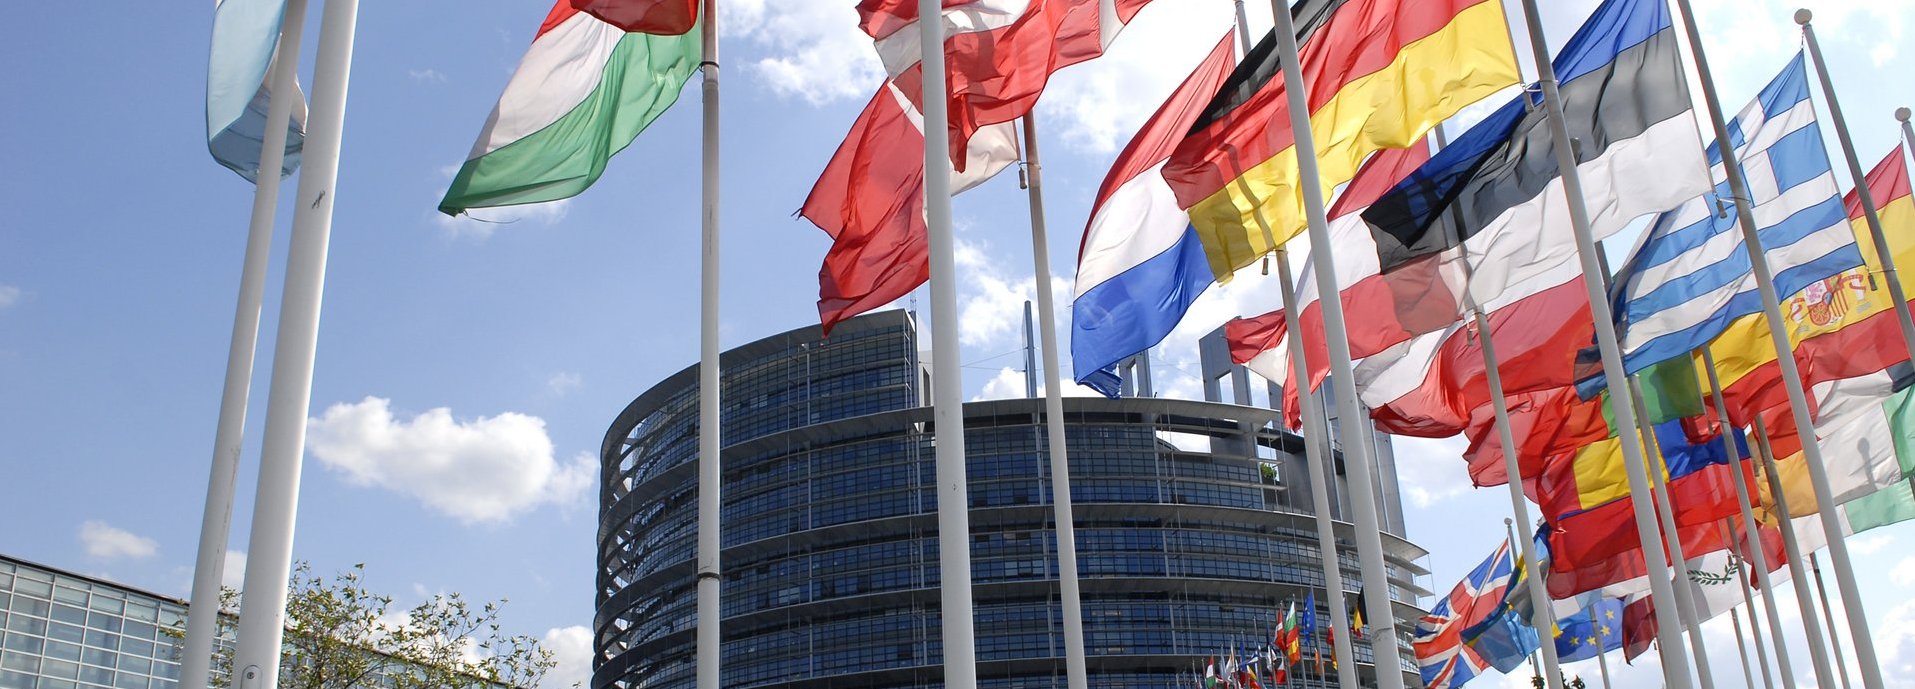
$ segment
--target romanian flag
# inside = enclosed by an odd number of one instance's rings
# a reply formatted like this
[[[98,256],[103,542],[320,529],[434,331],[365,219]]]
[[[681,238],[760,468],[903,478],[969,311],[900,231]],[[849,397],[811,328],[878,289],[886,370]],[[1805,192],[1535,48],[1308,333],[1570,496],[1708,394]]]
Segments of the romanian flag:
[[[1501,3],[1490,0],[1307,0],[1294,8],[1323,194],[1352,178],[1365,158],[1378,150],[1412,146],[1429,130],[1464,107],[1518,81],[1518,72]],[[1273,33],[1253,49],[1206,109],[1165,167],[1165,175],[1202,240],[1211,271],[1222,281],[1305,228],[1294,137]]]
[[[1785,299],[1782,309],[1800,370],[1808,386],[1879,372],[1908,358],[1879,257],[1869,232],[1860,199],[1853,191],[1845,197],[1848,217],[1866,266],[1831,277]],[[1766,319],[1760,313],[1737,319],[1708,346],[1715,359],[1731,419],[1738,425],[1748,425],[1760,411],[1786,404],[1776,353]],[[1902,148],[1898,146],[1866,176],[1905,293],[1915,293],[1915,283],[1905,270],[1915,267],[1915,204]]]

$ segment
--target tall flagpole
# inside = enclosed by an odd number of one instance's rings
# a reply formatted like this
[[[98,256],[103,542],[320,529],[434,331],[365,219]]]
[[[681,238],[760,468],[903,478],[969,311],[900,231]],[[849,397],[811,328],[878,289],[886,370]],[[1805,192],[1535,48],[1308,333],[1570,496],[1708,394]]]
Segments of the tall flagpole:
[[[1310,243],[1323,317],[1338,415],[1343,421],[1339,428],[1355,523],[1355,536],[1364,590],[1378,595],[1364,597],[1369,609],[1365,611],[1380,629],[1371,642],[1379,689],[1404,689],[1397,626],[1384,562],[1376,501],[1372,450],[1358,405],[1346,328],[1335,265],[1330,256],[1330,238],[1304,79],[1300,67],[1294,26],[1286,1],[1272,0],[1276,36],[1285,83],[1295,85],[1286,91]]]
[[[1744,475],[1741,468],[1744,451],[1735,446],[1733,428],[1728,416],[1717,369],[1710,349],[1705,346],[1702,350],[1704,365],[1710,385],[1711,396],[1721,428],[1721,438],[1728,455],[1732,458],[1737,474],[1733,482],[1742,523],[1746,535],[1745,544],[1755,567],[1755,577],[1763,599],[1763,606],[1772,637],[1778,671],[1785,689],[1795,689],[1796,677],[1786,645],[1783,626],[1774,593],[1768,555],[1761,541],[1760,528],[1753,515],[1753,501]],[[1751,472],[1759,467],[1759,458],[1750,457]],[[1792,540],[1793,533],[1783,528],[1783,535]]]
[[[1783,539],[1788,564],[1793,572],[1799,610],[1816,679],[1816,686],[1833,688],[1837,683],[1826,650],[1823,631],[1811,598],[1800,575],[1806,569],[1803,554],[1793,528],[1793,518],[1786,495],[1780,482],[1765,423],[1759,415],[1754,418],[1757,447],[1778,516],[1778,529]],[[1814,431],[1801,432],[1805,445]]]
[[[1476,324],[1499,438],[1508,478],[1506,484],[1511,505],[1513,522],[1520,540],[1513,544],[1531,571],[1524,577],[1532,608],[1530,624],[1538,631],[1553,629],[1556,620],[1534,545],[1535,536],[1523,492],[1521,469],[1494,346],[1490,323],[1487,317],[1474,303],[1474,298],[1467,298]],[[1550,686],[1565,686],[1556,647],[1553,642],[1546,639],[1539,644],[1544,672]]]
[[[246,598],[242,606],[234,665],[238,686],[247,689],[273,689],[277,686],[302,463],[333,208],[359,0],[327,0],[323,10],[302,166],[295,197],[295,211],[270,384],[259,475],[244,584]]]
[[[1837,510],[1821,449],[1815,434],[1806,391],[1793,352],[1773,280],[1750,204],[1752,198],[1729,134],[1689,0],[1674,0],[1682,16],[1700,81],[1732,195],[1750,262],[1776,351],[1780,372],[1796,427],[1801,430],[1803,451],[1810,479],[1822,516],[1822,523],[1836,579],[1845,600],[1861,600]],[[1858,607],[1850,611],[1849,619],[1865,689],[1884,689],[1878,662],[1867,625],[1866,611]],[[1827,676],[1818,676],[1818,686],[1833,687]],[[1857,179],[1858,186],[1865,189],[1866,181]]]
[[[1303,419],[1305,454],[1314,488],[1310,492],[1319,548],[1319,559],[1325,578],[1326,604],[1332,612],[1331,628],[1335,632],[1332,646],[1333,658],[1342,660],[1334,663],[1340,687],[1357,687],[1356,663],[1352,651],[1352,636],[1344,593],[1344,583],[1329,496],[1334,487],[1334,473],[1327,445],[1327,424],[1316,394],[1310,389],[1307,356],[1301,340],[1302,326],[1296,303],[1294,284],[1286,250],[1279,245],[1276,255],[1288,332],[1292,334],[1288,347],[1300,412]],[[1281,415],[1281,400],[1276,405]]]
[[[701,82],[703,143],[701,193],[701,294],[699,396],[699,433],[696,610],[698,625],[695,634],[695,686],[699,689],[718,689],[721,685],[721,576],[722,448],[720,330],[720,74],[717,0],[701,2]]]
[[[1864,211],[1867,225],[1894,305],[1894,309],[1911,361],[1915,361],[1915,318],[1912,318],[1906,295],[1899,280],[1895,261],[1881,223],[1877,202],[1869,188],[1827,68],[1811,23],[1812,11],[1800,8],[1793,17],[1801,27],[1809,55],[1814,65],[1832,122],[1854,185]],[[1848,689],[1844,671],[1844,689]]]
[[[1607,386],[1612,395],[1630,395],[1609,301],[1603,288],[1607,276],[1600,266],[1599,248],[1591,234],[1588,211],[1551,58],[1545,42],[1536,0],[1523,0],[1526,24],[1542,90],[1544,104],[1554,142],[1554,150],[1571,219]],[[1662,553],[1662,540],[1653,509],[1647,500],[1632,500],[1636,528],[1647,568],[1653,604],[1660,610],[1677,609],[1667,563],[1655,554]],[[1680,632],[1672,625],[1658,625],[1657,635],[1666,689],[1690,689],[1693,685],[1688,669],[1689,659]],[[1620,433],[1628,483],[1632,495],[1650,495],[1640,434],[1630,432]],[[1633,429],[1637,427],[1634,404],[1612,404],[1618,428]]]
[[[239,293],[230,342],[190,600],[198,605],[190,606],[182,656],[181,687],[188,689],[209,689],[211,660],[221,609],[221,589],[255,356],[261,311],[280,190],[285,148],[294,102],[300,97],[295,86],[307,7],[306,0],[287,0],[281,24],[281,34],[269,81],[269,100],[259,165],[255,171],[255,193],[243,259]]]
[[[928,76],[922,80],[925,205],[929,244],[932,328],[935,467],[940,573],[940,603],[944,684],[948,689],[975,689],[977,681],[975,651],[962,380],[959,355],[955,264],[951,208],[951,164],[949,159],[948,90],[945,65],[943,12],[941,0],[918,0],[922,73]]]
[[[1738,646],[1738,650],[1741,662],[1741,667],[1745,676],[1745,686],[1753,688],[1755,684],[1754,674],[1751,666],[1747,647],[1740,622],[1740,617],[1735,609],[1731,607],[1730,612],[1733,632]]]
[[[1082,612],[1076,557],[1072,498],[1058,350],[1057,330],[1042,191],[1041,165],[1034,116],[1028,112],[1023,118],[1026,170],[1027,174],[1037,303],[1045,378],[1045,411],[1059,573],[1059,585],[1064,625],[1067,689],[1087,689],[1087,679]]]
[[[1774,680],[1770,668],[1760,622],[1756,619],[1757,611],[1746,573],[1734,577],[1742,594],[1749,618],[1749,628],[1752,634],[1751,645],[1755,648],[1756,664],[1761,673],[1764,689],[1774,689]],[[1733,544],[1735,531],[1730,519],[1724,518],[1723,527]],[[1737,480],[1741,478],[1741,460],[1732,456],[1732,465],[1738,473]],[[1740,567],[1749,567],[1753,565],[1737,552],[1736,557]],[[1756,548],[1760,548],[1759,534],[1751,530],[1755,538],[1750,541]],[[1728,433],[1729,429],[1724,425],[1723,432]]]
[[[1599,670],[1604,689],[1613,689],[1610,677],[1609,668],[1606,660],[1607,654],[1607,650],[1599,650],[1597,657],[1599,664]],[[1599,639],[1599,643],[1606,645],[1608,641]]]
[[[1831,651],[1831,662],[1837,672],[1843,689],[1850,689],[1850,679],[1844,663],[1840,635],[1835,626],[1835,622],[1816,553],[1810,552],[1807,557],[1813,577],[1819,602],[1825,621],[1829,626],[1828,635]]]
[[[1678,617],[1688,636],[1695,659],[1698,682],[1703,689],[1714,688],[1713,670],[1702,634],[1700,614],[1691,585],[1693,581],[1670,499],[1667,481],[1667,462],[1648,412],[1638,378],[1630,375],[1630,398],[1636,409],[1638,424],[1648,448],[1648,456],[1654,460],[1649,473],[1655,501],[1661,521],[1662,535],[1677,585],[1674,589]]]

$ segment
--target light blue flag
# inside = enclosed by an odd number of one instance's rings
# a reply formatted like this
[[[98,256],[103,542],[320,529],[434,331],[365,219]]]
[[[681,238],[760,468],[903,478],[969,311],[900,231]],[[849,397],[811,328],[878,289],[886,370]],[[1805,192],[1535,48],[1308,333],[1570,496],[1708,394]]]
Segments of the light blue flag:
[[[216,161],[255,183],[260,161],[270,94],[267,82],[279,40],[286,0],[216,0],[208,74],[206,108],[208,147]],[[303,146],[306,108],[304,97],[295,82],[291,95],[296,100],[286,142],[286,151],[281,176],[291,175],[298,167]]]
[[[1763,310],[1723,168],[1720,143],[1709,148],[1717,188],[1657,218],[1615,280],[1615,312],[1629,374],[1676,356],[1686,356],[1721,333],[1734,319]],[[1752,199],[1748,199],[1779,298],[1783,299],[1825,279],[1862,264],[1811,100],[1803,56],[1799,54],[1727,127]]]
[[[1574,615],[1559,620],[1555,632],[1555,643],[1560,662],[1572,662],[1593,658],[1600,654],[1623,647],[1622,623],[1623,603],[1620,599],[1601,599]]]

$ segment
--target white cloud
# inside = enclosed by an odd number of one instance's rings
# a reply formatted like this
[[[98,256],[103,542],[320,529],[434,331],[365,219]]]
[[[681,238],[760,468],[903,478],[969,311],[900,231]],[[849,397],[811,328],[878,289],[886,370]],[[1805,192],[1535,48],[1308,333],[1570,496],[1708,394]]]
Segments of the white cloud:
[[[1039,114],[1054,127],[1069,148],[1107,154],[1122,145],[1236,23],[1231,3],[1157,0],[1138,14],[1102,57],[1060,71],[1052,79],[1039,106]],[[1258,7],[1259,32],[1268,29],[1268,3],[1249,3]]]
[[[1461,495],[1472,488],[1460,456],[1467,448],[1467,441],[1460,436],[1440,439],[1429,439],[1398,436],[1393,441],[1400,486],[1403,495],[1417,508],[1428,508],[1440,502]]]
[[[158,543],[153,540],[110,525],[102,521],[90,520],[83,523],[79,530],[79,537],[89,557],[104,559],[117,559],[122,558],[139,559],[150,558],[158,553]]]
[[[1908,587],[1915,586],[1915,557],[1906,557],[1899,562],[1889,573],[1890,580],[1900,587]]]
[[[592,638],[588,627],[576,625],[548,630],[543,639],[544,648],[552,653],[557,666],[547,673],[540,689],[568,689],[576,686],[580,687],[588,685],[592,670]]]
[[[546,380],[546,391],[554,397],[565,395],[581,386],[583,380],[579,374],[567,371],[562,371],[554,374]]]
[[[720,28],[727,36],[740,37],[752,42],[763,56],[744,64],[745,73],[781,97],[801,99],[815,106],[844,99],[869,97],[885,77],[869,38],[858,29],[858,14],[851,3],[805,2],[784,2],[761,0],[736,0],[721,6]]]
[[[1888,534],[1877,534],[1866,537],[1852,538],[1848,543],[1850,550],[1859,555],[1871,555],[1880,551],[1893,542],[1893,537]]]
[[[1002,399],[1024,399],[1027,391],[1025,374],[1016,368],[1002,367],[985,385],[971,401],[980,401]],[[1096,397],[1100,394],[1090,388],[1065,380],[1062,392],[1063,397]],[[1040,371],[1036,394],[1041,397],[1048,391]]]
[[[444,83],[448,80],[445,74],[435,69],[429,68],[423,69],[408,69],[407,74],[409,78],[416,82],[429,82]]]
[[[19,302],[22,295],[22,291],[19,287],[8,285],[0,285],[0,309],[10,307]]]
[[[1882,674],[1892,687],[1903,689],[1915,686],[1915,599],[1903,603],[1892,609],[1878,621],[1875,627],[1875,638]]]
[[[237,590],[243,588],[245,572],[247,563],[247,554],[243,551],[227,549],[222,569],[221,586]]]
[[[568,198],[545,203],[489,208],[469,209],[459,216],[448,216],[435,210],[432,214],[433,221],[453,239],[463,239],[484,240],[501,227],[524,223],[535,226],[548,226],[556,224],[566,216],[572,199]]]
[[[1009,274],[997,267],[1008,262],[1017,266],[1017,254],[997,254],[988,243],[959,240],[955,243],[955,261],[961,280],[959,313],[960,341],[965,347],[1020,348],[1023,343],[1023,303],[1036,300],[1035,280],[1028,269]],[[1058,338],[1067,343],[1070,330],[1069,298],[1072,288],[1071,276],[1052,275],[1051,285],[1055,302]]]
[[[355,484],[377,486],[414,497],[432,508],[468,523],[502,521],[543,504],[572,505],[582,498],[596,473],[594,458],[584,452],[567,463],[558,462],[541,418],[511,412],[465,421],[455,419],[448,408],[434,408],[403,421],[392,414],[389,400],[370,396],[355,404],[334,404],[319,418],[309,420],[309,452],[326,466],[342,472]]]

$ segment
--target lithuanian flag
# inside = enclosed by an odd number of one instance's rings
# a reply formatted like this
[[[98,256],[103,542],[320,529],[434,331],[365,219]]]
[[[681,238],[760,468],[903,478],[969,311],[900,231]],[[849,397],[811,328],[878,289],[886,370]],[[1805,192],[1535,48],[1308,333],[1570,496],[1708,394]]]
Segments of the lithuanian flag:
[[[1851,192],[1845,199],[1850,223],[1865,262],[1864,266],[1831,277],[1783,300],[1781,306],[1792,348],[1807,386],[1876,373],[1908,358],[1888,287],[1858,194]],[[1748,425],[1761,410],[1786,404],[1776,353],[1766,318],[1760,313],[1739,318],[1710,344],[1731,418],[1738,425]],[[1915,266],[1915,202],[1902,148],[1898,146],[1866,176],[1905,294],[1915,293],[1915,281],[1907,271]]]
[[[1501,2],[1493,0],[1307,0],[1293,8],[1324,195],[1353,178],[1362,160],[1377,150],[1410,147],[1442,120],[1519,79]],[[1210,267],[1221,282],[1305,228],[1294,137],[1273,32],[1248,54],[1175,151],[1163,172],[1203,242]]]

